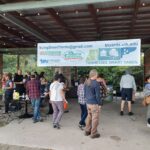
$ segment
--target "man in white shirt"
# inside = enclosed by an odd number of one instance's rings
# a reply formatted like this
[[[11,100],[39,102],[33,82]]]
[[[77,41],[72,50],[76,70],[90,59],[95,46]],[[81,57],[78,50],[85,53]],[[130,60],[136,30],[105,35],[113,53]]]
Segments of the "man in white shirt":
[[[127,70],[126,69],[125,76],[124,74],[121,78],[120,84],[121,96],[122,96],[121,109],[120,115],[123,116],[124,114],[124,109],[125,101],[129,102],[128,103],[128,111],[129,111],[128,115],[130,115],[130,116],[134,114],[131,110],[132,110],[131,104],[132,98],[133,89],[135,92],[136,90],[136,86],[134,77],[131,75],[130,76],[130,72]]]
[[[54,81],[50,86],[50,102],[52,103],[53,111],[53,126],[54,128],[58,128],[59,130],[60,126],[59,124],[63,114],[64,110],[63,106],[63,102],[66,101],[64,94],[64,90],[63,92],[64,87],[63,86],[60,82],[60,77],[59,74],[55,75],[54,80]]]

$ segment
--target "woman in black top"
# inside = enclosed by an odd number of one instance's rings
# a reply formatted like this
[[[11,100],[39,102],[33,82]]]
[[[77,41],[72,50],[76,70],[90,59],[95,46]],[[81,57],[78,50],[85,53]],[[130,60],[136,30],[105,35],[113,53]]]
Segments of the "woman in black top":
[[[22,74],[22,71],[20,70],[18,70],[18,72],[14,77],[14,82],[16,86],[15,89],[17,93],[18,91],[19,95],[22,95],[24,93],[25,95],[25,88],[23,80],[24,78]]]

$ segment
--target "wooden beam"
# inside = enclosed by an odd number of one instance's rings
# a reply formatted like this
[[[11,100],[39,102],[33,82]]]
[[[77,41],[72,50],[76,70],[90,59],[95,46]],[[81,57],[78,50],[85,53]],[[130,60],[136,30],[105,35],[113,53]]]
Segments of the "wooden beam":
[[[103,18],[112,17],[118,17],[127,16],[131,16],[133,15],[129,12],[121,12],[119,13],[113,13],[109,14],[111,13],[101,14],[101,13],[96,16]],[[86,15],[82,16],[80,15],[78,16],[70,16],[72,17],[68,16],[62,16],[62,19],[64,20],[68,20],[83,19],[87,19],[92,17],[90,15],[84,16]],[[24,17],[36,17],[37,15],[37,13],[31,12],[33,13],[23,14]],[[70,10],[69,12],[64,10],[65,11],[59,11],[60,16],[62,14],[76,13],[75,12],[75,10]],[[150,15],[150,11],[148,10],[144,10],[146,11],[139,12],[138,15]],[[83,12],[88,12],[88,9],[78,9],[79,14]],[[45,12],[40,12],[40,16],[46,16],[49,14]],[[108,10],[103,10],[103,8],[98,8],[99,10],[104,12]],[[115,9],[118,10],[118,7]],[[133,8],[133,6],[130,7]],[[146,6],[148,5],[147,3]],[[140,7],[142,7],[141,5]]]
[[[94,19],[93,19],[94,23],[97,28],[100,28],[100,24],[106,23],[110,23],[123,22],[130,22],[131,17],[129,18],[120,18],[106,19],[100,19],[102,18],[98,19],[97,17],[97,21],[94,21]],[[89,23],[90,21],[91,20],[86,20],[80,19],[78,20],[69,20],[68,23],[76,24],[81,23]]]
[[[18,32],[14,30],[10,27],[9,29],[7,25],[6,27],[5,25],[0,23],[0,29],[8,33],[17,37],[21,40],[29,41],[32,42],[36,42],[34,41],[28,37],[26,37],[22,34],[21,34]]]
[[[3,37],[1,37],[0,40],[1,45],[3,45],[3,47],[10,47],[15,48],[21,46],[20,44],[15,44],[7,38]],[[24,46],[23,44],[22,46]]]
[[[96,30],[97,30],[97,34],[100,35],[101,33],[99,22],[97,15],[96,10],[93,4],[89,4],[88,7],[89,12],[95,24]]]
[[[118,6],[109,7],[101,8],[96,8],[99,9],[101,11],[108,11],[112,10],[110,11],[117,10],[118,10],[120,5]],[[59,11],[60,14],[64,14],[75,13],[75,8],[74,10],[72,9],[70,10],[66,9],[68,10]],[[134,7],[131,5],[124,5],[126,6],[123,6],[120,8],[124,10],[125,9],[131,9]],[[78,12],[81,13],[89,12],[89,10],[87,9],[78,9]],[[92,4],[92,3],[91,2],[91,4]]]
[[[66,32],[68,32],[69,36],[70,34],[77,42],[79,39],[79,38],[69,27],[61,18],[58,14],[57,16],[57,12],[52,8],[48,9],[46,9],[49,14],[53,19],[53,21],[54,19],[56,23],[63,27]]]
[[[39,39],[44,40],[42,41],[46,41],[48,42],[49,40],[52,41],[50,40],[54,41],[58,41],[52,38],[54,37],[51,37],[44,32],[39,28],[31,22],[28,20],[22,17],[19,16],[21,15],[17,12],[12,12],[10,13],[5,13],[5,16],[4,16],[0,14],[1,17],[14,24],[20,27],[27,32],[33,35]],[[6,5],[7,1],[5,0],[1,0],[2,4]],[[6,16],[7,15],[9,16]]]
[[[133,15],[129,12],[125,12],[127,13],[118,13],[104,14],[97,14],[97,18],[101,18],[114,17],[120,17],[124,16],[125,17],[129,17]],[[73,20],[84,19],[88,19],[92,17],[89,15],[86,16],[75,16],[69,17],[71,16],[67,17],[68,16],[62,18],[65,20]]]
[[[20,28],[24,30],[30,34],[31,34],[42,41],[46,42],[53,41],[57,41],[52,37],[50,36],[41,29],[35,25],[30,21],[27,19],[20,16],[18,12],[12,12],[10,13],[5,13],[5,15],[4,17],[1,13],[0,16],[2,17],[8,21],[16,25]]]
[[[123,26],[129,26],[130,24],[130,22],[116,22],[111,24],[111,23],[108,24],[102,23],[100,23],[104,26],[100,28],[108,27],[112,27]],[[70,24],[69,26],[74,29],[75,28],[80,28],[80,29],[88,27],[86,28],[93,28],[93,24],[88,23],[90,24],[84,23],[82,24]]]
[[[111,30],[113,31],[103,31],[103,34],[106,34],[104,35],[109,34],[122,34],[126,33],[127,35],[128,31],[129,30],[123,30],[121,31],[117,30],[119,31],[115,31]],[[138,30],[135,34],[136,35],[146,35],[150,34],[150,28],[149,30],[141,31]]]
[[[131,28],[129,32],[129,38],[133,35],[134,31],[134,26],[135,26],[138,13],[138,12],[140,5],[140,0],[135,0],[135,2],[133,14],[131,25]]]
[[[52,8],[66,6],[79,5],[95,3],[107,2],[110,1],[116,1],[114,0],[62,0],[64,1],[56,0],[42,0],[42,1],[36,0],[37,1],[21,2],[16,3],[18,2],[11,4],[12,3],[1,4],[0,6],[0,10],[3,12],[9,12],[23,10],[31,10],[35,9]],[[6,0],[3,1],[7,2]]]

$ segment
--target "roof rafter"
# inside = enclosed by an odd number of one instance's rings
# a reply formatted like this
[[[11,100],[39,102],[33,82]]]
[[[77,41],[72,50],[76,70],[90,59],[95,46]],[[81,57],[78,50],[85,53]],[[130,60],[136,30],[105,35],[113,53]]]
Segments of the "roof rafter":
[[[21,39],[19,40],[24,40],[32,42],[35,42],[33,40],[28,37],[26,37],[22,34],[21,34],[10,28],[9,28],[3,24],[0,23],[0,26],[1,30],[5,31],[6,32],[19,38]]]
[[[24,30],[30,34],[31,34],[42,41],[47,42],[51,41],[55,41],[55,40],[44,32],[38,27],[35,25],[30,21],[25,18],[21,17],[20,17],[19,13],[15,12],[10,12],[12,13],[5,13],[5,15],[1,14],[0,15],[2,17],[8,21],[14,24],[20,28]]]
[[[3,46],[6,47],[8,46],[9,48],[9,46],[14,48],[17,47],[22,47],[20,46],[25,47],[27,46],[24,45],[16,43],[14,45],[14,42],[13,42],[7,38],[3,37],[0,37],[0,42],[3,43]]]
[[[129,38],[133,35],[134,31],[134,27],[137,19],[138,11],[140,7],[140,0],[135,0],[134,11],[133,10],[133,15],[131,23],[131,28],[129,34]]]
[[[12,13],[7,13],[4,15],[1,14],[0,15],[2,17],[8,21],[16,25],[21,28],[27,32],[31,34],[37,38],[43,41],[49,42],[48,41],[50,40],[55,41],[57,40],[55,40],[51,37],[45,33],[39,28],[31,22],[28,20],[24,18],[23,20],[22,16],[21,18],[18,12],[10,12]],[[6,5],[7,1],[5,0],[1,0],[1,3],[5,5]],[[5,16],[6,14],[8,15],[6,16]]]
[[[50,9],[46,9],[49,14],[58,24],[64,28],[64,30],[68,32],[75,40],[79,40],[79,38],[69,27],[61,18],[58,14],[57,16],[57,12],[52,8],[48,8]]]
[[[4,12],[8,12],[22,10],[26,10],[42,8],[53,8],[61,6],[65,6],[78,5],[87,4],[94,3],[107,2],[112,1],[116,1],[114,0],[67,0],[63,1],[57,0],[49,1],[51,0],[43,0],[41,1],[37,0],[36,2],[34,1],[22,2],[18,2],[11,4],[13,3],[1,4],[0,6],[0,10]]]
[[[91,15],[96,27],[97,32],[99,35],[101,31],[100,30],[99,22],[96,12],[96,10],[93,4],[89,4],[88,7],[88,11],[89,9],[90,15]]]

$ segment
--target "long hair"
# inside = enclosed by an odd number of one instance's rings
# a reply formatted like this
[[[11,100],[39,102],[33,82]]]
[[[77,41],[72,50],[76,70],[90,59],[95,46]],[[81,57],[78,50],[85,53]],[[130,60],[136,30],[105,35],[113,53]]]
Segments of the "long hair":
[[[9,73],[5,75],[10,79],[8,80],[12,80],[12,75],[13,74]]]
[[[89,77],[86,82],[86,85],[90,86],[91,84],[91,78],[98,75],[98,73],[96,69],[92,69],[89,74]]]

